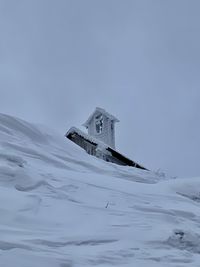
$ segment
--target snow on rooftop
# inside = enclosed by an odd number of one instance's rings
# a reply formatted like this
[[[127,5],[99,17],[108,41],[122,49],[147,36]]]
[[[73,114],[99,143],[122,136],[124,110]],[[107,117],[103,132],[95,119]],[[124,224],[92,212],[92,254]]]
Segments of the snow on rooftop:
[[[85,133],[79,129],[75,127],[71,127],[66,134],[67,137],[70,134],[76,133],[80,136],[81,136],[85,139],[93,143],[99,145],[97,146],[101,147],[105,149],[108,148],[108,145],[107,145],[103,142],[100,140],[99,140],[96,138],[87,134],[88,133]]]

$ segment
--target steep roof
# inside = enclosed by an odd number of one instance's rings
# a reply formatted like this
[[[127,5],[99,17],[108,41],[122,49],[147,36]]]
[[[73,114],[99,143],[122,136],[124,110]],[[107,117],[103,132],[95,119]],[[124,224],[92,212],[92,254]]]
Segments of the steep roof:
[[[111,153],[112,156],[120,160],[125,163],[126,163],[126,165],[142,169],[147,170],[146,168],[141,165],[140,165],[134,161],[131,160],[122,154],[115,150],[110,147],[103,142],[83,132],[79,129],[75,127],[71,127],[68,131],[65,136],[70,139],[70,135],[77,134],[82,138],[86,140],[96,146],[100,148],[100,150],[106,152],[106,151]]]
[[[91,114],[87,120],[83,125],[84,126],[87,128],[90,122],[94,116],[95,114],[100,112],[101,113],[111,120],[115,122],[119,122],[119,120],[117,118],[106,111],[104,111],[106,110],[98,107],[96,107],[95,111]]]
[[[71,134],[76,133],[80,136],[92,143],[96,145],[98,145],[105,148],[108,148],[108,144],[107,146],[104,142],[97,139],[95,137],[91,136],[86,133],[75,127],[71,127],[68,131],[65,136],[67,137]]]

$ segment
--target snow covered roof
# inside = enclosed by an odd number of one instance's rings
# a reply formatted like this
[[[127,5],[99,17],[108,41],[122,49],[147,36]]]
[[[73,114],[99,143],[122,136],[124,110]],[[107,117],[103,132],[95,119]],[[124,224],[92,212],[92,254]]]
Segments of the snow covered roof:
[[[87,128],[94,115],[97,113],[101,113],[111,120],[115,122],[119,122],[119,120],[114,116],[109,113],[104,109],[97,107],[96,107],[95,111],[91,114],[87,120],[83,125],[84,126]]]
[[[111,152],[111,156],[112,155],[122,161],[130,162],[127,165],[136,167],[142,169],[147,170],[149,169],[147,169],[141,165],[140,165],[134,161],[131,160],[117,151],[113,149],[107,145],[103,142],[99,140],[94,137],[89,135],[86,133],[85,133],[79,129],[75,127],[71,127],[65,135],[68,139],[70,135],[77,134],[86,140],[92,143],[98,147],[102,152],[103,150],[105,154],[106,150],[107,152]]]
[[[90,141],[90,142],[102,147],[103,148],[107,149],[108,147],[108,145],[107,145],[103,142],[99,140],[94,137],[89,135],[86,133],[85,133],[79,129],[75,127],[71,127],[66,134],[66,137],[70,135],[69,134],[77,133],[80,136],[89,141]]]

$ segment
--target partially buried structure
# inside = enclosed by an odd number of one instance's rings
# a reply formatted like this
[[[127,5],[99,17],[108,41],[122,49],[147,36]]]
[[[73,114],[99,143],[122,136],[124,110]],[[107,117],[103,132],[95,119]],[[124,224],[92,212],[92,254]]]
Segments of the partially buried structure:
[[[107,112],[103,109],[97,107],[93,113],[89,117],[83,125],[88,131],[88,133],[84,133],[84,132],[74,127],[70,128],[68,132],[66,133],[66,137],[78,145],[82,148],[89,154],[97,157],[109,162],[115,163],[121,165],[125,165],[147,170],[147,169],[142,166],[134,161],[126,157],[120,153],[115,149],[115,123],[120,121],[117,118]]]

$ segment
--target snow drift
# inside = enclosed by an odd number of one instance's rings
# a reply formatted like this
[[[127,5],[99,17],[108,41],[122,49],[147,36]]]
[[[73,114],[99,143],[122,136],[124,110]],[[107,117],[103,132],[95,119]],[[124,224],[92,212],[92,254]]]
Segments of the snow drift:
[[[178,266],[199,266],[200,254],[200,231],[199,226],[200,218],[199,195],[200,182],[199,178],[181,179],[162,179],[154,173],[108,163],[88,155],[82,150],[67,139],[44,127],[38,127],[19,119],[5,115],[0,115],[0,262],[2,267],[34,267],[111,266]]]

